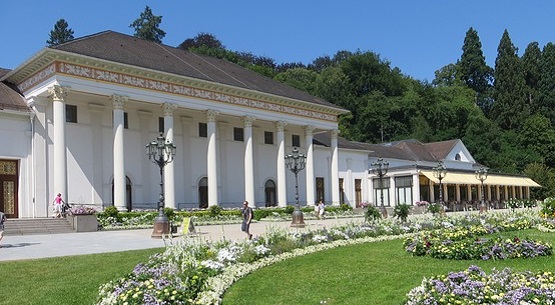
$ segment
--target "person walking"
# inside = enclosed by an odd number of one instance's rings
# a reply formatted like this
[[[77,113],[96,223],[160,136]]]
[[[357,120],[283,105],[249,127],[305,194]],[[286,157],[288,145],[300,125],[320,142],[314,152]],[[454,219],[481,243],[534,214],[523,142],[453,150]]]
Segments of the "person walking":
[[[7,218],[6,217],[5,213],[1,212],[0,213],[0,242],[3,239],[4,225]]]
[[[318,219],[324,219],[325,209],[325,205],[323,201],[321,199],[318,205],[319,215]]]
[[[65,204],[64,200],[62,198],[61,193],[58,193],[52,203],[53,203],[53,207],[54,213],[53,217],[58,218],[59,218],[63,215],[61,213],[62,205],[63,204]]]
[[[242,211],[243,221],[241,226],[241,230],[247,234],[247,239],[252,239],[252,235],[250,232],[250,225],[252,221],[253,215],[253,210],[248,205],[248,201],[244,201],[243,203],[243,207]]]

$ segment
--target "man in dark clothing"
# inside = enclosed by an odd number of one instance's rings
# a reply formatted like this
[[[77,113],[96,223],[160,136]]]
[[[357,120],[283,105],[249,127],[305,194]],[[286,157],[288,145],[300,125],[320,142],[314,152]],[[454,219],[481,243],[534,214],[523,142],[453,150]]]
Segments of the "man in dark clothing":
[[[252,235],[250,232],[250,226],[253,216],[253,209],[248,206],[248,202],[244,200],[243,205],[242,213],[243,219],[241,230],[247,234],[248,239],[252,239]]]

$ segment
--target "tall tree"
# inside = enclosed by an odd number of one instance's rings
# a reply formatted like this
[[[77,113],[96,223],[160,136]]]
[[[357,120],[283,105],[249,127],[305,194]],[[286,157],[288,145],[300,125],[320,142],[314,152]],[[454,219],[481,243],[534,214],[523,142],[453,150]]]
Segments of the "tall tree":
[[[62,18],[55,23],[54,28],[50,33],[49,39],[46,42],[48,46],[52,46],[67,42],[68,41],[74,39],[74,31],[68,28],[68,23]]]
[[[162,20],[162,16],[155,16],[149,6],[146,6],[144,12],[141,13],[139,18],[134,21],[129,27],[134,28],[135,32],[134,36],[140,38],[152,41],[160,44],[166,33],[159,27]]]
[[[530,105],[530,110],[532,114],[539,113],[539,84],[541,77],[541,51],[537,42],[529,43],[521,59],[522,63],[523,71],[525,80],[526,88],[525,87],[528,102]]]
[[[539,100],[538,111],[544,115],[550,120],[553,126],[555,123],[555,44],[549,43],[544,46],[542,53],[540,64],[541,77],[539,83]]]
[[[477,31],[471,27],[466,33],[462,49],[463,51],[461,58],[457,65],[459,69],[458,74],[461,80],[469,87],[480,94],[484,94],[490,86],[492,79],[492,69],[487,65],[482,50],[482,46]]]
[[[203,47],[217,49],[225,49],[225,47],[220,40],[217,39],[213,34],[201,32],[194,37],[193,38],[189,38],[183,41],[178,47],[185,50],[189,50],[191,48],[198,48]]]
[[[495,63],[494,102],[492,110],[492,116],[502,129],[518,129],[529,114],[529,108],[526,96],[524,75],[520,59],[517,54],[518,50],[513,44],[510,38],[507,30],[505,30],[500,41],[498,48],[498,54]]]

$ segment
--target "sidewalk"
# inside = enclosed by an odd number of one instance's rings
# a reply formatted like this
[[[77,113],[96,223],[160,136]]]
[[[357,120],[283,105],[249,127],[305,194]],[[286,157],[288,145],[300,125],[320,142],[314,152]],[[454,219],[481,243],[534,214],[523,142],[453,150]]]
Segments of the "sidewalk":
[[[164,247],[166,243],[161,239],[150,238],[153,229],[139,229],[135,230],[105,231],[61,234],[5,236],[0,243],[0,261],[7,261],[88,254],[101,253]],[[306,225],[304,229],[290,228],[290,222],[271,222],[263,221],[251,223],[251,233],[255,236],[262,234],[270,227],[276,227],[294,230],[313,230],[325,227],[331,227],[339,224],[353,222],[363,222],[362,216],[355,218],[333,218],[322,220],[305,220]],[[246,238],[246,234],[240,231],[241,224],[196,226],[196,234],[192,237],[208,240],[218,240],[225,236],[226,239],[236,240]],[[181,237],[174,237],[173,240],[179,239]]]

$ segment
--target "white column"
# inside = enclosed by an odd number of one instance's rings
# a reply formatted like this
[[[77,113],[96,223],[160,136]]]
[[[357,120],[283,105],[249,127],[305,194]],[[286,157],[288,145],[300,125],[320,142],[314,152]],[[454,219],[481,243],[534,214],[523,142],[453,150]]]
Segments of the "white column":
[[[91,162],[95,165],[99,165],[103,164],[103,155],[102,126],[102,115],[105,109],[104,105],[91,103],[89,106],[89,110],[91,117],[91,128],[92,150],[92,157]],[[93,166],[91,181],[92,186],[90,203],[95,204],[102,204],[104,200],[103,195],[103,166]]]
[[[455,200],[460,203],[461,203],[460,200],[461,202],[460,195],[460,186],[461,185],[457,184],[455,186]]]
[[[196,198],[198,194],[198,188],[197,184],[193,182],[192,164],[194,163],[193,157],[191,140],[193,121],[191,117],[181,116],[182,134],[183,135],[182,142],[182,154],[181,152],[183,168],[178,169],[183,177],[183,181],[179,181],[184,188],[181,191],[181,196],[183,196],[185,204],[186,202],[188,208],[193,206],[189,205],[194,202],[196,201],[192,198]],[[195,206],[198,207],[198,204]]]
[[[164,168],[164,202],[165,207],[173,209],[178,209],[175,197],[175,158],[174,161],[167,164]],[[162,104],[164,116],[164,127],[166,142],[174,143],[174,127],[173,112],[177,107],[177,105],[169,103],[164,103]]]
[[[277,167],[277,179],[278,201],[278,206],[283,207],[287,206],[287,188],[286,179],[285,156],[285,142],[284,129],[288,122],[280,121],[275,124],[276,126],[277,133],[276,135],[278,147],[277,160],[276,159]]]
[[[313,138],[313,132],[315,128],[314,126],[305,126],[306,148],[307,148],[306,155],[306,163],[305,167],[306,173],[306,195],[307,205],[311,205],[316,203],[316,200],[319,200],[321,198],[315,199],[315,188],[314,165]]]
[[[208,144],[207,159],[208,200],[208,206],[218,205],[218,198],[217,155],[216,127],[216,117],[219,112],[212,110],[207,110],[206,112]]]
[[[433,183],[430,179],[429,187],[430,199],[430,203],[435,203],[436,199],[435,198],[435,194],[434,189],[435,183]]]
[[[255,207],[256,205],[255,199],[254,172],[254,160],[253,141],[253,137],[252,124],[256,118],[251,116],[243,116],[244,128],[244,138],[245,142],[244,159],[245,198],[249,203],[250,206]]]
[[[63,87],[58,85],[54,85],[48,89],[50,95],[53,101],[53,121],[54,137],[53,141],[54,149],[54,183],[54,195],[61,192],[63,200],[68,201],[67,180],[67,167],[65,126],[66,122],[65,99],[69,91],[69,87]]]
[[[419,173],[417,173],[413,175],[413,189],[412,193],[413,193],[412,203],[406,203],[409,204],[415,204],[415,202],[420,201],[420,184]]]
[[[116,95],[112,95],[113,115],[113,159],[114,175],[113,179],[114,187],[113,204],[118,210],[123,211],[127,210],[126,203],[126,180],[124,158],[124,106],[128,99],[128,97]]]
[[[339,130],[335,129],[331,131],[331,148],[332,152],[331,169],[331,176],[332,182],[331,180],[332,192],[332,205],[339,205],[340,198],[339,193],[339,179],[338,156],[338,131]]]

